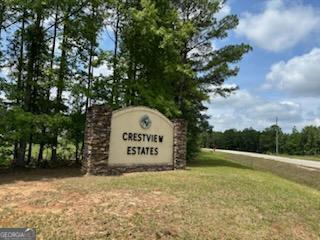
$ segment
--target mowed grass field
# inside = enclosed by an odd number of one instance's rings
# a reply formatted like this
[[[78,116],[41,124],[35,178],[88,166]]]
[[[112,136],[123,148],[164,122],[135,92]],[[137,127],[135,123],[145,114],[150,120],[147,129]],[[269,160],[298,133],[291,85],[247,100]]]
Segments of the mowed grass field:
[[[112,177],[82,176],[78,169],[56,170],[31,170],[0,175],[0,227],[33,227],[37,229],[38,239],[175,239],[320,239],[320,191],[266,172],[251,169],[226,160],[229,156],[213,153],[201,153],[196,161],[190,164],[186,171],[179,171],[148,173],[135,173]]]
[[[316,161],[320,161],[320,156],[318,155],[313,156],[301,155],[293,155],[281,154],[277,156],[292,158],[293,159],[300,159],[309,160]]]

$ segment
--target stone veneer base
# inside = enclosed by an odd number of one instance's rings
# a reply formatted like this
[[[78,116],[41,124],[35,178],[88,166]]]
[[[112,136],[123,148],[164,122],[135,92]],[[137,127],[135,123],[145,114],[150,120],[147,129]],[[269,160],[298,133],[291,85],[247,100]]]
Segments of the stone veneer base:
[[[174,170],[174,169],[173,165],[140,165],[136,166],[105,166],[105,167],[101,169],[96,169],[98,170],[94,172],[90,174],[91,173],[87,173],[87,175],[120,175],[124,173],[142,172],[146,172],[165,171],[169,171]]]
[[[111,126],[112,111],[109,107],[102,105],[94,105],[88,109],[86,121],[86,125],[84,143],[85,143],[84,150],[84,160],[82,170],[86,175],[119,175],[123,173],[134,172],[157,171],[163,171],[185,169],[186,165],[187,125],[186,121],[181,119],[176,119],[172,120],[174,128],[173,138],[173,163],[169,165],[144,165],[122,166],[109,166],[108,163],[109,150]]]

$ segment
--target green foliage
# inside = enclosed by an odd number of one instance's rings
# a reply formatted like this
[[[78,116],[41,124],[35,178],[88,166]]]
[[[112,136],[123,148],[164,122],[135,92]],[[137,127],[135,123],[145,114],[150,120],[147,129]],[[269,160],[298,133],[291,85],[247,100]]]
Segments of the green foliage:
[[[275,146],[276,148],[275,142],[277,129],[278,129],[279,135],[279,142],[283,142],[281,141],[281,137],[283,136],[283,134],[281,130],[278,126],[274,125],[273,125],[270,127],[265,129],[262,133],[260,137],[260,150],[263,152],[268,152],[272,153],[275,152]]]
[[[180,117],[185,119],[189,122],[188,133],[188,155],[191,159],[199,146],[200,137],[199,133],[208,118],[202,114],[205,109],[203,103],[209,99],[209,94],[219,94],[224,96],[236,89],[226,89],[221,86],[227,78],[237,75],[239,69],[234,65],[242,58],[244,54],[251,50],[250,46],[244,44],[228,46],[217,50],[212,47],[213,39],[222,39],[228,36],[228,31],[236,27],[238,23],[237,16],[227,16],[219,21],[214,15],[219,11],[223,3],[219,1],[158,1],[146,0],[144,1],[137,1],[126,11],[124,20],[125,24],[121,35],[122,57],[127,61],[127,67],[124,79],[125,95],[125,105],[145,105],[157,108],[169,117]]]
[[[214,40],[228,37],[228,32],[237,26],[238,18],[233,15],[217,20],[216,15],[223,6],[224,0],[184,1],[155,0],[109,1],[96,0],[80,1],[71,0],[55,1],[49,0],[23,1],[1,0],[0,13],[0,36],[2,48],[1,65],[9,70],[9,76],[1,80],[0,89],[6,100],[6,104],[3,108],[3,118],[1,122],[2,141],[11,149],[10,155],[15,165],[22,166],[36,162],[41,165],[44,150],[51,148],[51,162],[57,161],[59,157],[57,151],[62,138],[70,141],[76,148],[76,160],[80,162],[86,111],[90,105],[97,102],[107,104],[114,108],[136,105],[143,105],[158,109],[170,118],[182,118],[188,120],[188,155],[190,160],[198,150],[201,141],[200,132],[208,129],[207,117],[203,113],[206,109],[203,105],[213,93],[225,96],[238,88],[230,89],[223,88],[222,84],[230,77],[236,76],[239,70],[236,65],[251,48],[247,44],[231,45],[216,50],[213,45]],[[99,48],[100,38],[109,36],[114,43],[112,51],[104,51]],[[105,65],[111,70],[110,76],[95,76],[95,68]],[[3,30],[7,32],[8,46],[3,46]],[[34,145],[39,146],[37,158],[32,154]],[[102,34],[106,26],[108,34]]]
[[[301,145],[303,146],[303,150],[305,154],[312,155],[318,155],[320,152],[320,127],[311,126],[307,126],[302,130],[301,137]]]
[[[267,128],[262,131],[258,131],[253,129],[245,129],[241,131],[238,131],[234,129],[230,129],[223,132],[213,132],[208,131],[202,133],[202,139],[201,143],[203,147],[211,148],[215,146],[222,149],[237,150],[253,152],[271,153],[275,153],[275,148],[276,130],[278,130],[279,142],[279,152],[283,154],[296,155],[319,155],[320,151],[320,127],[311,126],[307,126],[299,132],[296,127],[293,128],[292,133],[283,133],[281,129],[278,126],[274,125]]]

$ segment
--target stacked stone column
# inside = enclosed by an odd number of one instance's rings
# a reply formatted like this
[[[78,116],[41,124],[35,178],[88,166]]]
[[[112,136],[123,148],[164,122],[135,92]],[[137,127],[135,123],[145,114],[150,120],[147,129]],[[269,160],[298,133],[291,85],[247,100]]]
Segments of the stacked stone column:
[[[111,126],[112,110],[104,105],[94,105],[88,109],[86,119],[86,123],[84,143],[84,156],[83,171],[88,174],[94,174],[92,175],[103,174],[108,174],[108,168],[109,146],[110,140]]]
[[[181,119],[173,119],[172,122],[174,126],[174,138],[173,155],[174,169],[185,169],[186,165],[187,149],[187,123],[185,120]]]

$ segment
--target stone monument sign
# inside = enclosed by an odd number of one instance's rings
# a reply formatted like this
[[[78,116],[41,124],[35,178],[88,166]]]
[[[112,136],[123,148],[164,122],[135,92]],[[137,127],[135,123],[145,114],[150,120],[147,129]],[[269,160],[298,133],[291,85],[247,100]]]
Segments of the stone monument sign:
[[[182,120],[173,120],[171,121],[158,111],[145,107],[129,107],[113,111],[105,106],[97,105],[89,108],[87,115],[84,152],[84,171],[89,174],[118,174],[123,172],[142,171],[155,171],[181,169],[185,168],[186,158],[186,123]]]
[[[121,110],[114,111],[112,115],[109,160],[109,166],[126,166],[143,164],[144,165],[170,165],[173,161],[173,123],[157,111],[143,107],[132,107]]]

